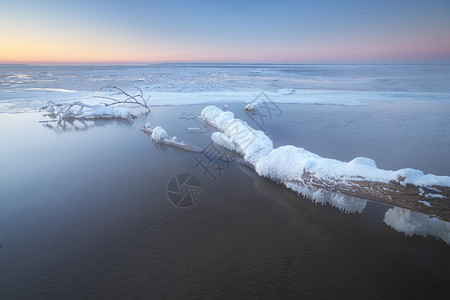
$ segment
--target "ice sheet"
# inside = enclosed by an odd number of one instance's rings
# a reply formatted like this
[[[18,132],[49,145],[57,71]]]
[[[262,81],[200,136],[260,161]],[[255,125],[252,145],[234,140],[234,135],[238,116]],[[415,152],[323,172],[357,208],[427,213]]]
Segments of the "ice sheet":
[[[164,65],[132,66],[75,66],[69,67],[0,65],[0,112],[16,112],[36,110],[50,100],[57,102],[81,101],[91,104],[98,104],[100,100],[93,97],[108,95],[99,90],[103,87],[113,85],[130,92],[140,87],[146,95],[152,95],[150,105],[177,105],[222,102],[226,103],[241,102],[251,103],[260,92],[264,91],[271,101],[279,103],[327,104],[334,105],[364,105],[373,101],[396,102],[415,101],[424,102],[435,101],[448,103],[450,99],[450,68],[446,66],[357,65],[270,65],[220,64],[168,64]]]

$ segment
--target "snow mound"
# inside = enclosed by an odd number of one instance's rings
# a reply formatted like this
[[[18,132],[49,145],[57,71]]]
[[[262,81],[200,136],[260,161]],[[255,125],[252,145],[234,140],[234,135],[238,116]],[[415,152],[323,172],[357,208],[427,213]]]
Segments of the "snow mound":
[[[305,172],[313,174],[315,178],[326,180],[332,179],[347,180],[368,180],[386,182],[395,179],[395,172],[383,170],[376,168],[375,162],[371,159],[359,157],[347,163],[333,159],[323,158],[318,155],[298,147],[289,145],[277,148],[261,159],[255,166],[256,171],[263,176],[282,181],[298,180]]]
[[[376,168],[376,164],[374,160],[368,158],[362,157],[357,157],[349,162],[349,165],[365,165]]]
[[[431,174],[427,174],[425,175],[422,171],[408,168],[404,169],[401,169],[395,172],[395,179],[405,185],[409,183],[419,186],[431,186],[435,185],[442,186],[450,186],[450,177],[446,176],[438,176]]]
[[[273,147],[272,141],[261,131],[253,129],[245,122],[239,119],[235,119],[233,113],[229,111],[225,112],[214,106],[209,106],[202,110],[201,115],[203,119],[223,132],[217,132],[212,135],[212,140],[218,144],[243,155],[245,160],[254,166],[260,158],[266,156],[272,151]]]
[[[431,235],[440,238],[448,244],[450,244],[450,222],[446,222],[433,217],[430,217],[426,215],[403,208],[395,207],[390,209],[386,212],[384,221],[387,225],[400,232],[404,232],[407,236],[418,235],[424,236]]]

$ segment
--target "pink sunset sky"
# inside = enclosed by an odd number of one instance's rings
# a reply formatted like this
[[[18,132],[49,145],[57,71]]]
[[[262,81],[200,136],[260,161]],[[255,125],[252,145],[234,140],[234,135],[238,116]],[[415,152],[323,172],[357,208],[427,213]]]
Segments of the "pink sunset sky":
[[[7,1],[3,1],[0,16],[0,63],[117,63],[190,62],[282,62],[315,63],[366,62],[450,62],[450,1],[377,1],[372,3],[363,1],[223,1],[113,1],[54,1],[50,0],[34,1]]]

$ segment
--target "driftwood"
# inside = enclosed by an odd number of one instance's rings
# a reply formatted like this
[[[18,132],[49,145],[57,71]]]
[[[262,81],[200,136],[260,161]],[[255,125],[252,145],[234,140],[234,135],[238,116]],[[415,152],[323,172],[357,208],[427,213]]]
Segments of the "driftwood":
[[[112,101],[112,102],[108,103],[104,103],[105,106],[111,106],[119,104],[131,104],[136,105],[139,107],[145,107],[150,113],[150,109],[148,103],[151,96],[145,97],[143,91],[139,88],[137,88],[134,94],[131,94],[118,87],[114,86],[106,86],[100,90],[108,90],[112,93],[108,96],[97,96],[95,97]]]
[[[319,179],[310,173],[304,172],[301,177],[301,180],[290,182],[294,184],[302,185],[339,193],[350,196],[405,208],[436,217],[448,222],[450,221],[450,188],[441,186],[423,187],[407,184],[403,185],[402,182],[391,181],[388,183],[363,180],[347,180],[344,182],[338,179],[330,180]]]
[[[198,153],[202,151],[202,148],[190,142],[183,140],[180,139],[176,137],[170,137],[169,136],[165,137],[156,139],[151,138],[156,142],[185,150],[187,151],[194,152]],[[148,134],[153,134],[154,128],[151,128],[147,123],[146,126],[141,127],[140,130]]]

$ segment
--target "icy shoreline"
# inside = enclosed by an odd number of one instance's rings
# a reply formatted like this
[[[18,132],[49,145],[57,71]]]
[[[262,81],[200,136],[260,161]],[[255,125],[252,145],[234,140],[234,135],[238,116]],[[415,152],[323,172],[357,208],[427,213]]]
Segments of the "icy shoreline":
[[[291,104],[349,106],[362,106],[379,102],[396,103],[400,102],[417,103],[425,102],[448,103],[450,93],[442,93],[422,92],[418,93],[402,92],[386,92],[330,90],[285,89],[264,91],[269,101],[280,104]],[[0,113],[12,113],[36,111],[49,101],[57,103],[64,103],[72,101],[81,101],[90,105],[97,105],[103,102],[95,97],[108,95],[104,93],[72,90],[68,91],[56,88],[36,88],[32,90],[27,89],[21,92],[9,92],[2,95],[0,91]],[[218,103],[228,104],[235,103],[252,103],[262,90],[240,91],[206,92],[165,92],[142,89],[146,94],[151,95],[150,106],[169,106],[207,104]]]

